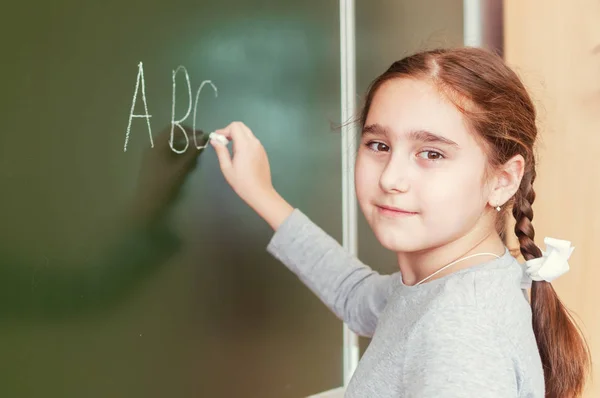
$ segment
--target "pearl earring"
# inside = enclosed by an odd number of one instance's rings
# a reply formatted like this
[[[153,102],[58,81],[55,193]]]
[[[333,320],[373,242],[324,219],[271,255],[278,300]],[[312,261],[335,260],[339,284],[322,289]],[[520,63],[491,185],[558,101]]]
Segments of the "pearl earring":
[[[498,204],[498,207],[497,205],[495,209],[499,212],[501,211],[501,208]]]

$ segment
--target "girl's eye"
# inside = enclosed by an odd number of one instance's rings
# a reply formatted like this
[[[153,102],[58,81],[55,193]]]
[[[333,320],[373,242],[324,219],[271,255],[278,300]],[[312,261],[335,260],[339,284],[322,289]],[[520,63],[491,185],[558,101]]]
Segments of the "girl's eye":
[[[380,142],[372,141],[366,144],[366,146],[370,149],[375,152],[380,152],[389,151],[390,148],[386,145]]]
[[[427,150],[428,151],[423,151],[416,155],[426,160],[434,161],[439,160],[444,158],[444,156],[440,153],[435,151]]]

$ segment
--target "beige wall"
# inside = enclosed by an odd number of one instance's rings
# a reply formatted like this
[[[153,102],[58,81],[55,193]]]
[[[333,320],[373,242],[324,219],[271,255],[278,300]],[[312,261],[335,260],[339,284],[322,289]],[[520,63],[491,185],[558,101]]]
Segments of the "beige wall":
[[[507,0],[504,5],[505,57],[510,65],[516,69],[530,90],[538,106],[540,118],[540,133],[538,177],[534,185],[538,197],[534,205],[536,242],[543,247],[543,237],[548,236],[570,240],[576,248],[570,260],[571,271],[553,283],[559,295],[580,320],[591,348],[595,367],[593,372],[595,383],[590,382],[584,397],[600,397],[600,305],[600,288],[600,264],[596,250],[600,245],[600,50],[600,0],[577,0],[573,1],[555,0]]]

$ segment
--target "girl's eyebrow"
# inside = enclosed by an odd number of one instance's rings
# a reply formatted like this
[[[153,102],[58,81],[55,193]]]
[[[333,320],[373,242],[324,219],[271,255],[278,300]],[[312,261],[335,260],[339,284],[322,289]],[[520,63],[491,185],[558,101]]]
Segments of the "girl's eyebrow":
[[[445,137],[433,133],[425,130],[415,130],[409,131],[406,135],[407,139],[414,141],[429,143],[438,143],[448,145],[454,147],[459,148],[459,145],[455,142]],[[389,136],[389,129],[379,124],[375,123],[370,125],[365,126],[362,131],[363,135],[378,136]]]

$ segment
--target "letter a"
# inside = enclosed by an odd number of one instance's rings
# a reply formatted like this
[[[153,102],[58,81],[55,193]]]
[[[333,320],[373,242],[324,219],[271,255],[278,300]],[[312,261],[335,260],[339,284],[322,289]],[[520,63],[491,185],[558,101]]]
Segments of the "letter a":
[[[148,130],[151,145],[152,149],[154,147],[150,123],[151,116],[148,111],[147,103],[145,93],[145,87],[143,71],[143,65],[140,61],[138,68],[138,72],[134,94],[127,128],[124,147],[124,151],[128,150],[127,149],[132,121],[133,118],[145,118],[147,122]],[[140,79],[142,86],[142,98],[144,106],[145,114],[134,114],[134,111],[139,87],[140,83]]]

